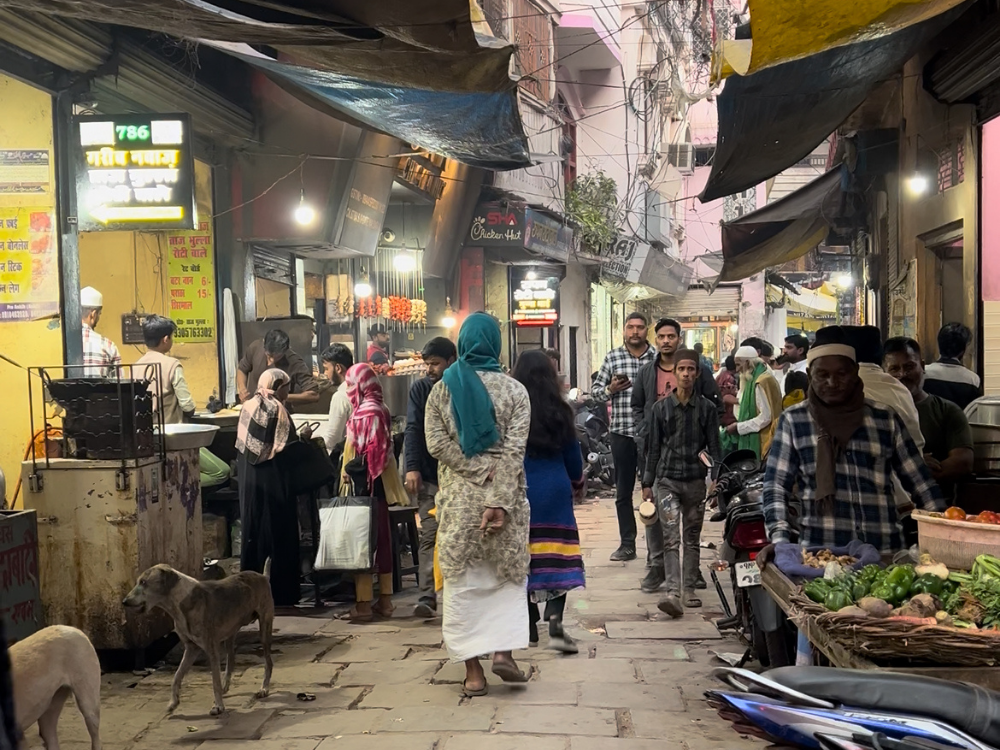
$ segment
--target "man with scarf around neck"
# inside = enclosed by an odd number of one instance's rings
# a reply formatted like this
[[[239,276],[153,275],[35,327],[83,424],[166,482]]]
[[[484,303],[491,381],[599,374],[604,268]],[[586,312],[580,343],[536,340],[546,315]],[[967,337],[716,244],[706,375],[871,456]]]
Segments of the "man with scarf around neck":
[[[816,343],[809,353],[809,399],[786,410],[779,421],[764,474],[763,507],[768,535],[772,544],[791,541],[788,507],[796,493],[802,502],[801,541],[802,546],[845,546],[853,539],[868,543],[886,555],[904,547],[892,485],[893,474],[897,476],[917,507],[930,511],[944,509],[943,498],[912,438],[894,412],[865,398],[854,348],[844,343],[845,334],[838,326],[818,330]]]
[[[734,355],[741,382],[737,421],[725,427],[727,434],[737,438],[737,448],[753,450],[759,459],[766,458],[771,445],[776,425],[782,410],[782,400],[781,391],[777,381],[759,353],[750,345],[745,344],[738,349]]]

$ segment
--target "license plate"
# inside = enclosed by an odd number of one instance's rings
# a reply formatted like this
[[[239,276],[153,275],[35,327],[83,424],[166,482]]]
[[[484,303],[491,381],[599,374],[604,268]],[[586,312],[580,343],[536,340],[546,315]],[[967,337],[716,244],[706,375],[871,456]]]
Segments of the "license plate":
[[[760,570],[755,560],[735,563],[735,570],[737,586],[742,588],[746,587],[757,586],[761,585]]]

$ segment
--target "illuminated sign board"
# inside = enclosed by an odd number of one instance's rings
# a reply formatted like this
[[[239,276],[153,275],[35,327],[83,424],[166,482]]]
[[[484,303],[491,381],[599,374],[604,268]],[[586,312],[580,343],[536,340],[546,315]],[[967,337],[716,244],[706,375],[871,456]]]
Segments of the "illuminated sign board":
[[[516,267],[511,269],[512,308],[511,318],[516,327],[537,327],[554,326],[558,323],[559,289],[560,279],[556,276],[546,276],[529,269]]]
[[[76,173],[78,226],[80,231],[157,230],[193,229],[195,225],[195,204],[190,120],[188,114],[152,114],[154,115],[78,116],[73,119],[77,146]]]

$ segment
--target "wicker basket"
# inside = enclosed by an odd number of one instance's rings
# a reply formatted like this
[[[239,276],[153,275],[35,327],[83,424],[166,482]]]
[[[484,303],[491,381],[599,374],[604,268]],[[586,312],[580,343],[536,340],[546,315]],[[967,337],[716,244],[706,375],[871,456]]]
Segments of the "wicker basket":
[[[917,521],[920,551],[929,554],[935,560],[954,570],[970,570],[978,554],[1000,555],[1000,525],[971,523],[935,517],[921,511],[913,511],[913,518]]]
[[[802,614],[794,620],[812,616],[817,627],[822,628],[828,639],[847,650],[875,662],[911,662],[973,667],[994,666],[1000,664],[1000,630],[974,630],[934,625],[924,625],[893,618],[867,618],[833,612],[801,595],[793,595],[790,600]]]

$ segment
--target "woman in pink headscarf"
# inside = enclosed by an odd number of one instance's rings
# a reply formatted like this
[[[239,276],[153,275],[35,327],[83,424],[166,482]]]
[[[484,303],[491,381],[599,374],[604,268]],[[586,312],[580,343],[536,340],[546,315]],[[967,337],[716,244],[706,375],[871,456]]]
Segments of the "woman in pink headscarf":
[[[390,618],[394,609],[391,601],[393,563],[390,523],[388,505],[409,505],[409,498],[402,485],[394,455],[390,415],[384,404],[382,389],[376,374],[368,364],[360,363],[351,367],[346,374],[347,395],[353,410],[347,424],[343,471],[344,481],[352,483],[355,495],[367,495],[377,498],[377,519],[378,527],[375,572],[378,576],[379,590],[378,602],[373,605],[374,593],[374,574],[355,575],[356,605],[349,613],[349,619],[359,622],[370,621],[375,614]]]

